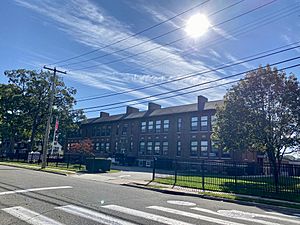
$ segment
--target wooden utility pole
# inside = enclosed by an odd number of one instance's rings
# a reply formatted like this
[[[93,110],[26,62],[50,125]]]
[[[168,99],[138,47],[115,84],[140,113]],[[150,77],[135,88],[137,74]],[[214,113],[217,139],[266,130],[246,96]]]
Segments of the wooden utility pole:
[[[51,68],[44,66],[43,68],[53,72],[52,81],[52,86],[50,94],[48,110],[48,116],[46,128],[44,136],[43,147],[42,159],[42,163],[41,167],[42,169],[46,168],[47,164],[48,143],[49,139],[50,129],[51,120],[52,116],[52,111],[54,99],[56,92],[56,73],[61,73],[66,74],[66,72],[57,70],[56,67],[52,68]]]

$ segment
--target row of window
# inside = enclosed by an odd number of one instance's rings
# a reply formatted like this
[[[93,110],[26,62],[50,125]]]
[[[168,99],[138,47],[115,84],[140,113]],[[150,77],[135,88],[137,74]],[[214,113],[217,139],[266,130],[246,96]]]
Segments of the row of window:
[[[146,132],[153,132],[157,133],[164,132],[168,132],[170,127],[170,120],[157,120],[155,121],[151,120],[147,122],[142,120],[141,124],[141,132],[145,133]],[[193,131],[198,131],[199,129],[202,131],[208,131],[209,127],[208,124],[208,120],[209,120],[208,116],[203,116],[197,117],[199,116],[195,116],[190,118],[190,130]],[[182,131],[183,123],[183,122],[182,118],[178,118],[177,121],[177,130],[178,132]],[[213,116],[212,118],[212,122],[214,122]]]
[[[159,141],[152,141],[144,142],[146,141],[141,141],[139,147],[139,155],[168,155],[169,145],[170,144],[166,141],[161,142]]]

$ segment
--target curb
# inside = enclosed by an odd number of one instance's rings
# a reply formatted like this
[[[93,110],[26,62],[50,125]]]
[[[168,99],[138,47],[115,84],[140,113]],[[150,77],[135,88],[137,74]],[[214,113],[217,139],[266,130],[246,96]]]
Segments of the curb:
[[[60,175],[64,176],[68,176],[72,174],[73,175],[72,171],[71,173],[58,172],[60,171],[43,170],[38,168],[31,167],[33,168],[25,167],[24,167],[20,165],[12,165],[4,164],[0,163],[0,165],[5,166],[18,168],[31,170],[36,171],[44,172],[49,173]],[[74,174],[76,174],[75,171]]]
[[[123,186],[142,189],[147,190],[154,191],[166,194],[176,195],[192,197],[196,197],[205,199],[222,201],[232,203],[237,203],[252,206],[258,205],[262,205],[270,207],[274,207],[278,208],[299,210],[300,209],[296,207],[292,207],[293,206],[297,206],[297,202],[295,205],[294,202],[286,202],[286,204],[291,204],[291,208],[286,206],[278,205],[278,202],[274,201],[272,203],[272,199],[262,199],[270,202],[270,204],[266,203],[255,202],[255,200],[260,200],[256,198],[255,199],[251,201],[250,197],[248,197],[250,199],[241,200],[231,199],[214,196],[204,195],[206,194],[182,192],[179,191],[162,189],[151,187],[145,187],[147,186],[132,183],[130,184],[123,184]],[[246,198],[248,198],[247,197],[243,197]]]

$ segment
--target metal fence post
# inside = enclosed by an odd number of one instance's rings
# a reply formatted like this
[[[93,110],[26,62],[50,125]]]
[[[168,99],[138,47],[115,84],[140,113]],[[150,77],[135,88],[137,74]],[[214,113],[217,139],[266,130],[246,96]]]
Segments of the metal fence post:
[[[47,154],[47,167],[49,163],[49,156],[51,155]]]
[[[202,182],[202,190],[205,191],[205,179],[204,166],[204,162],[203,160],[201,164],[201,168]]]
[[[154,156],[153,162],[153,166],[152,177],[152,181],[156,180],[155,179],[155,174],[156,170],[155,172],[156,168],[156,159]]]
[[[70,154],[68,154],[67,163],[67,168],[69,168],[70,160]]]
[[[174,179],[174,187],[176,185],[177,181],[177,158],[175,161],[174,175],[175,176]]]
[[[235,161],[234,163],[234,178],[235,190],[237,190],[237,165]]]

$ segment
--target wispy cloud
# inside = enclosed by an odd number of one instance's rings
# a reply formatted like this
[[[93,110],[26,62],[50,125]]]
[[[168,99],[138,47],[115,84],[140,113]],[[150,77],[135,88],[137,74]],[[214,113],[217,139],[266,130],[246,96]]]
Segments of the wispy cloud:
[[[208,68],[206,64],[199,60],[193,60],[180,56],[180,49],[169,46],[164,46],[161,44],[150,40],[147,44],[144,44],[113,55],[117,59],[124,57],[154,48],[159,48],[159,50],[149,52],[127,60],[124,63],[132,67],[133,66],[147,70],[147,74],[133,73],[124,73],[112,65],[106,66],[100,64],[100,62],[108,62],[101,58],[99,65],[96,70],[86,71],[75,71],[72,79],[83,84],[111,91],[121,91],[133,86],[138,86],[170,79],[177,75],[190,73]],[[59,1],[46,0],[44,1],[15,0],[19,5],[34,11],[50,19],[54,22],[56,27],[69,35],[76,41],[93,49],[107,45],[117,40],[128,38],[132,33],[130,27],[116,19],[105,10],[99,6],[87,0],[76,0],[68,1],[63,4]],[[144,36],[135,36],[126,41],[102,50],[100,53],[110,53],[139,43],[148,39]],[[212,79],[217,78],[221,75],[212,72],[207,78],[199,77],[191,78],[164,86],[171,89],[202,82],[206,79]],[[144,62],[155,59],[164,59],[169,58],[162,66],[157,67],[143,66]],[[140,92],[133,92],[129,95],[135,97],[145,96],[149,94],[164,90],[160,87]],[[145,11],[154,15],[157,20],[164,20],[167,15],[158,14],[157,9],[153,9],[149,7]],[[223,95],[224,91],[216,90],[213,94],[207,93],[208,97],[219,98]],[[188,96],[176,99],[175,103],[181,101],[196,101]],[[218,53],[211,50],[211,53],[218,57]],[[91,62],[85,65],[93,65],[97,62]],[[163,103],[170,105],[170,100]]]

